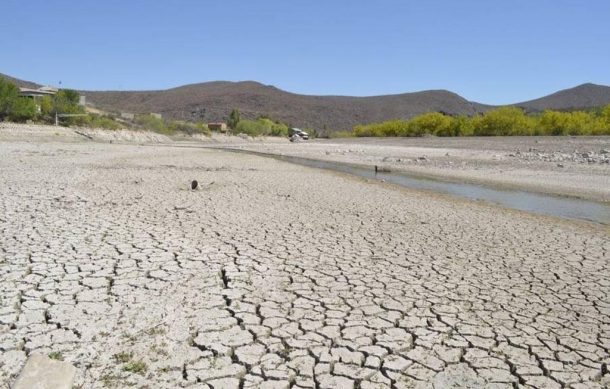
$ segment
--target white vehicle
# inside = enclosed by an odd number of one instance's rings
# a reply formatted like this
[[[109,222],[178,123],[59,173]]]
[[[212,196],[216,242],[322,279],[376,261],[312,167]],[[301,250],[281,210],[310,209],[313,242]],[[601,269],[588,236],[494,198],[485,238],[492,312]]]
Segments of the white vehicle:
[[[303,140],[308,140],[309,138],[309,134],[306,132],[300,129],[296,128],[290,128],[288,132],[289,136],[291,140],[296,136]]]

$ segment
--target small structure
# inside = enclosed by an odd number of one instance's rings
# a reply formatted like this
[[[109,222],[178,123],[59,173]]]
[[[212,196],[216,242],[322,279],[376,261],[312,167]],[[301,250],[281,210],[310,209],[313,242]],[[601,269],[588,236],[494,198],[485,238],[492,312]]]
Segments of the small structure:
[[[20,96],[25,97],[37,99],[37,98],[41,98],[45,96],[54,96],[58,91],[55,87],[45,86],[44,87],[33,89],[35,88],[28,88],[20,87]]]
[[[207,125],[209,129],[209,130],[223,133],[227,132],[227,127],[226,123],[222,122],[215,122],[211,123],[208,123]]]
[[[120,116],[123,119],[129,120],[133,120],[135,119],[135,115],[134,113],[122,112],[121,111]]]
[[[19,95],[22,97],[29,98],[35,100],[37,112],[41,113],[41,106],[40,101],[43,97],[47,96],[51,97],[55,96],[59,89],[52,87],[48,86],[44,86],[39,88],[31,88],[19,87]]]

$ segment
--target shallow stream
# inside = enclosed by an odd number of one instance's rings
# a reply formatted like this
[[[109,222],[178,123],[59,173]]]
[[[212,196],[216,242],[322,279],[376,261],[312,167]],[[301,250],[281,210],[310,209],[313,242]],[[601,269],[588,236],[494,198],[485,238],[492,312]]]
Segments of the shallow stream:
[[[564,218],[583,220],[610,226],[610,205],[593,201],[548,195],[516,190],[498,189],[479,185],[460,183],[455,183],[430,179],[413,177],[403,172],[377,172],[372,168],[358,166],[332,161],[324,161],[298,157],[272,154],[232,148],[222,148],[222,150],[243,153],[272,158],[309,167],[330,170],[350,174],[369,179],[376,179],[410,188],[422,190],[428,190],[474,200],[479,200],[501,205],[505,207],[530,212]]]

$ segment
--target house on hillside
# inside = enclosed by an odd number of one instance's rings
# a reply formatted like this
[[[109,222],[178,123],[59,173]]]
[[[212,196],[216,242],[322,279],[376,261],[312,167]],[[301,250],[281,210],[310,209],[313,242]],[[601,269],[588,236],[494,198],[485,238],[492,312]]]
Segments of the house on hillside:
[[[37,99],[35,98],[41,98],[45,96],[54,96],[58,91],[58,89],[53,87],[47,86],[43,86],[45,87],[37,88],[38,89],[20,87],[20,96],[25,97]]]
[[[19,87],[19,95],[22,97],[31,98],[35,100],[40,111],[40,107],[39,100],[46,96],[54,97],[58,93],[59,89],[51,86],[45,86],[38,88],[31,88]],[[79,105],[84,106],[86,105],[86,97],[83,95],[79,95]]]
[[[39,113],[41,112],[40,100],[44,97],[48,96],[51,97],[55,96],[59,89],[52,87],[48,86],[44,86],[39,88],[31,88],[19,87],[19,94],[21,97],[28,98],[35,100],[36,104],[36,108]]]

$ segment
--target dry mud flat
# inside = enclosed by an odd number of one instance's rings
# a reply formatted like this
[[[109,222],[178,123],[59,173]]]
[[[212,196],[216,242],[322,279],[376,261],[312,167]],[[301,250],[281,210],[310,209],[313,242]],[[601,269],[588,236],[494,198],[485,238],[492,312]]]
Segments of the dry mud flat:
[[[286,143],[244,143],[237,147],[255,151],[314,159],[380,167],[412,175],[458,182],[464,182],[551,194],[564,195],[605,202],[610,202],[610,137],[482,137],[448,138],[429,137],[421,138],[353,138],[309,141],[292,144]]]
[[[610,386],[610,239],[606,228],[515,212],[477,203],[430,195],[252,156],[197,149],[81,143],[44,143],[0,142],[0,388],[9,386],[30,353],[58,355],[78,368],[76,387],[225,388],[448,388],[601,388]],[[198,179],[202,188],[194,192],[187,189],[191,179]]]

